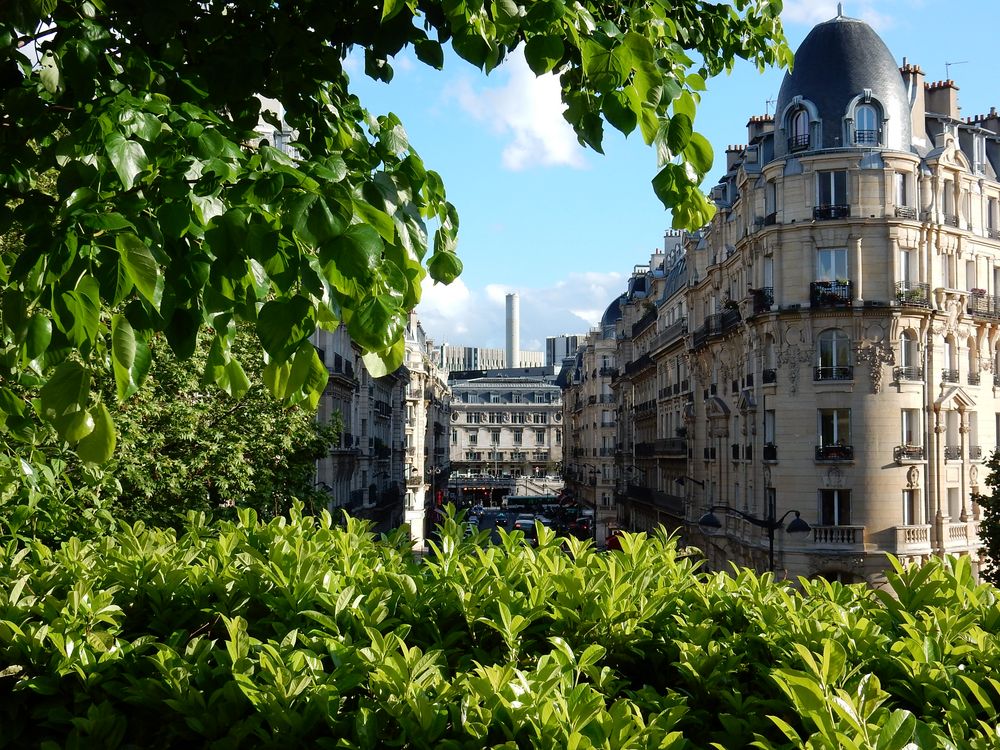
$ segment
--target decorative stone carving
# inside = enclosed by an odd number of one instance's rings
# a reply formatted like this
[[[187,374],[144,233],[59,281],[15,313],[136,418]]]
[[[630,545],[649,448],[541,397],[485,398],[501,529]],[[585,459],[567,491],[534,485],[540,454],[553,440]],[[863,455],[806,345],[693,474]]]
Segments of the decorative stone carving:
[[[824,481],[825,486],[829,488],[838,488],[842,486],[844,479],[842,470],[837,467],[831,467],[827,472]]]
[[[893,365],[895,361],[894,350],[883,340],[877,341],[864,341],[859,344],[856,350],[856,360],[859,364],[864,363],[869,366],[872,386],[872,393],[879,393],[882,386],[883,365]]]
[[[765,465],[763,473],[764,483],[765,487],[771,487],[771,467],[766,465]]]
[[[907,486],[912,489],[919,488],[919,482],[920,472],[916,466],[910,466],[910,467],[907,473]]]
[[[978,485],[978,467],[974,465],[970,467],[969,473],[970,485],[974,486]]]

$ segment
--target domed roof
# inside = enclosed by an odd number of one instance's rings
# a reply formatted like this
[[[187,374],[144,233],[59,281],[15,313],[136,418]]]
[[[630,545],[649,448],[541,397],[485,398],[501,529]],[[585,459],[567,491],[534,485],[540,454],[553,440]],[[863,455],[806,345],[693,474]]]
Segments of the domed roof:
[[[614,326],[615,324],[622,316],[621,306],[622,302],[622,296],[619,296],[608,306],[601,320],[601,327]]]
[[[821,148],[837,148],[850,144],[849,135],[845,132],[844,119],[852,100],[870,90],[872,101],[880,107],[888,120],[884,123],[880,146],[907,151],[911,149],[911,126],[908,98],[898,66],[887,46],[873,29],[863,21],[840,15],[813,28],[796,51],[793,69],[785,75],[777,101],[777,127],[787,129],[787,123],[780,122],[788,106],[798,96],[814,105],[821,123]],[[776,156],[783,156],[788,152],[786,139],[776,139]],[[812,143],[810,150],[818,146]]]

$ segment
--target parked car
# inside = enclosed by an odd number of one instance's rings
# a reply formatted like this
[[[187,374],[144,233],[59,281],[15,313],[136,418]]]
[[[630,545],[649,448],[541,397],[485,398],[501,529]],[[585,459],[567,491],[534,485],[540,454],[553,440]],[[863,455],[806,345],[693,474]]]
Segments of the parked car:
[[[508,520],[507,516],[505,512],[499,512],[495,517],[495,524],[498,526],[502,525],[505,526]]]

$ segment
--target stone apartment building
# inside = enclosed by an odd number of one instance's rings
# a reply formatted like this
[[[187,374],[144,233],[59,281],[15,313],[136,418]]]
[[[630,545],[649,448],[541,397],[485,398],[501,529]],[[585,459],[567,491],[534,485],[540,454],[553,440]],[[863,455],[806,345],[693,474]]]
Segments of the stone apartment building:
[[[612,305],[620,311],[616,390],[619,441],[616,501],[623,524],[676,519],[678,528],[719,569],[730,560],[764,569],[769,563],[767,529],[739,517],[737,510],[758,520],[778,519],[795,510],[813,527],[807,535],[773,534],[777,573],[881,584],[887,552],[911,562],[946,553],[979,557],[979,512],[974,499],[986,479],[983,462],[1000,441],[1000,114],[961,117],[953,81],[927,83],[918,65],[896,62],[877,34],[866,23],[840,15],[814,28],[797,50],[795,65],[781,87],[774,116],[749,119],[747,144],[727,148],[727,173],[711,193],[719,212],[703,230],[683,237],[683,284],[666,291],[671,263],[655,264],[634,274],[627,294]],[[704,536],[696,523],[712,505],[722,522],[721,534]],[[685,453],[667,441],[679,436],[685,440]]]
[[[330,495],[329,507],[333,511],[346,510],[353,515],[374,520],[378,529],[389,529],[409,521],[414,544],[422,544],[434,499],[432,487],[448,480],[447,426],[450,421],[450,392],[444,375],[434,364],[433,343],[427,340],[415,315],[411,315],[405,335],[406,353],[403,367],[385,376],[374,378],[364,365],[360,351],[342,325],[334,331],[320,330],[314,336],[314,342],[331,376],[318,408],[317,419],[328,421],[338,413],[344,427],[338,444],[332,447],[329,456],[317,462],[316,483]]]

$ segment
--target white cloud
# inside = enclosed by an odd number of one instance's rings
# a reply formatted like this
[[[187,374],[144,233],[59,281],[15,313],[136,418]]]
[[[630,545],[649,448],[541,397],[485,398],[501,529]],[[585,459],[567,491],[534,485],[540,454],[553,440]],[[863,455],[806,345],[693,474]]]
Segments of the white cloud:
[[[519,294],[521,350],[542,352],[546,336],[585,333],[598,323],[608,305],[625,289],[626,277],[620,273],[574,273],[546,288],[514,288],[491,283],[480,289],[469,289],[460,279],[447,286],[425,279],[422,299],[417,311],[425,331],[435,342],[469,346],[505,347],[506,294],[515,290]]]
[[[786,23],[799,23],[811,26],[832,19],[837,15],[838,5],[837,0],[785,0],[781,16],[782,21]],[[883,31],[894,25],[894,19],[886,6],[893,4],[892,0],[857,0],[853,2],[842,2],[844,16],[862,19],[877,30]]]
[[[525,61],[519,48],[493,73],[504,81],[501,85],[492,87],[482,85],[482,79],[463,78],[456,83],[453,94],[464,109],[475,118],[486,123],[497,133],[509,139],[502,153],[503,167],[518,172],[533,166],[550,166],[559,165],[581,168],[585,166],[584,153],[571,127],[562,116],[564,106],[560,97],[560,83],[555,76],[548,74],[536,77]]]

